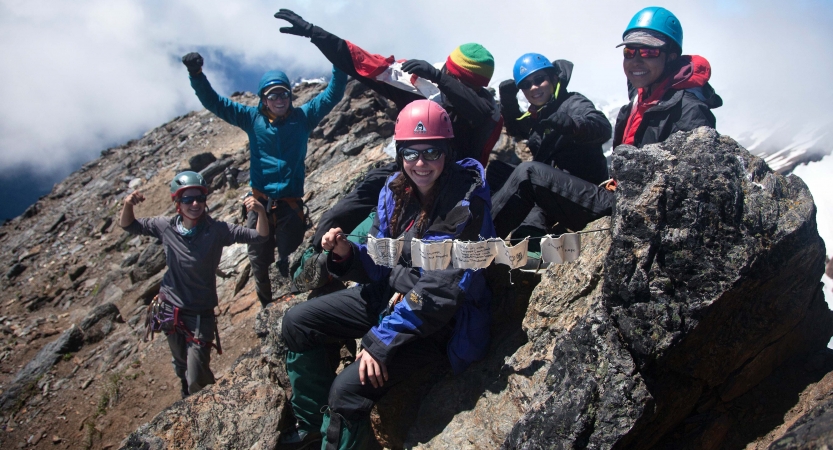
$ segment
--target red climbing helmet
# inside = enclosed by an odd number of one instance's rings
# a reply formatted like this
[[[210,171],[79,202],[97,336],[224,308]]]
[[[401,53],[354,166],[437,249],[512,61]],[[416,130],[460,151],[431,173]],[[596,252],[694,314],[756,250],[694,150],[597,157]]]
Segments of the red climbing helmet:
[[[447,112],[438,103],[426,99],[413,101],[404,107],[398,115],[395,127],[395,141],[442,139],[448,139],[454,137],[451,121]]]

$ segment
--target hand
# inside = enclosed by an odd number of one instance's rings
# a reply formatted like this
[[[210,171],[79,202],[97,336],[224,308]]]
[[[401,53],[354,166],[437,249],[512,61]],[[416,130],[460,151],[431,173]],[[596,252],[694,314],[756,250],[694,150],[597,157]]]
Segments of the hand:
[[[542,124],[551,128],[561,135],[572,135],[575,131],[576,125],[574,120],[570,116],[563,112],[557,112],[547,118],[542,120]]]
[[[203,58],[199,53],[195,52],[191,52],[182,57],[182,62],[187,68],[190,75],[195,75],[199,74],[202,70],[203,62]]]
[[[344,259],[350,256],[352,252],[352,247],[346,237],[343,233],[341,228],[331,228],[322,238],[322,248],[327,251],[331,251],[343,259]]]
[[[441,72],[428,62],[423,60],[412,59],[402,63],[402,70],[404,71],[433,82],[438,82],[441,76]]]
[[[364,349],[363,349],[356,355],[356,361],[359,362],[359,371],[360,381],[362,385],[365,385],[368,378],[374,388],[382,387],[388,379],[388,374],[385,364],[377,361],[371,354]]]
[[[292,11],[287,9],[281,9],[273,15],[275,18],[285,20],[291,24],[291,27],[284,27],[280,28],[280,32],[305,37],[312,37],[312,29],[313,25],[305,21],[303,18]]]
[[[510,101],[517,101],[517,96],[519,89],[513,79],[509,79],[500,83],[499,88],[499,95],[502,103],[506,103]]]
[[[265,208],[261,202],[256,199],[253,196],[249,196],[244,199],[244,204],[248,212],[254,211],[259,214],[266,214]]]
[[[141,192],[137,190],[133,192],[125,197],[125,204],[133,206],[137,205],[145,200],[145,198]]]

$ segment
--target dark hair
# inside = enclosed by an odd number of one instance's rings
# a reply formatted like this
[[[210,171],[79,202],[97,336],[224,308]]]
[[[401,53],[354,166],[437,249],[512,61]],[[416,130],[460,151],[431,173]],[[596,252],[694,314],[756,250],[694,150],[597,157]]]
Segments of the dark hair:
[[[389,229],[392,237],[397,237],[403,230],[401,230],[402,224],[399,222],[403,213],[407,208],[411,201],[416,201],[420,203],[420,213],[414,224],[417,238],[421,238],[426,230],[424,229],[427,224],[437,197],[441,190],[441,185],[443,185],[448,176],[451,163],[446,155],[443,170],[427,195],[420,201],[417,192],[417,187],[403,169],[400,173],[394,180],[390,182],[388,186],[393,195],[394,201],[394,207],[389,220]]]

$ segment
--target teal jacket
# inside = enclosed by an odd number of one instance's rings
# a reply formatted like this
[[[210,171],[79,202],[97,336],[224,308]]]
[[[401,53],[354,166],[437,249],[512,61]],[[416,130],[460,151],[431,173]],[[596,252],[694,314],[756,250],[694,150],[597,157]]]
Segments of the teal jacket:
[[[307,143],[309,135],[322,118],[340,101],[344,93],[347,80],[347,75],[334,67],[332,79],[326,89],[310,101],[300,107],[292,106],[288,115],[283,119],[270,123],[268,117],[260,111],[266,106],[261,102],[256,108],[234,102],[216,93],[203,73],[190,77],[191,85],[203,106],[225,121],[242,129],[248,134],[250,145],[250,180],[252,186],[272,198],[293,198],[302,197],[304,193],[305,167],[304,163],[307,152]],[[286,76],[280,71],[270,71],[263,75],[258,91],[271,82],[286,80]]]

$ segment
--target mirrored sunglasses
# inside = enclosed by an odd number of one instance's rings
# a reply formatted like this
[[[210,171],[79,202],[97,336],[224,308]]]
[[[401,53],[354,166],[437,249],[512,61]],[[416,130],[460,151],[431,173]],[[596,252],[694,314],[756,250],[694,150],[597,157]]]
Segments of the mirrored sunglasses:
[[[191,204],[195,201],[199,203],[205,203],[207,199],[207,195],[199,195],[197,196],[184,196],[180,197],[179,202],[183,204]]]
[[[638,52],[642,59],[650,59],[659,57],[660,53],[662,52],[662,48],[650,47],[646,47],[634,48],[625,46],[623,50],[624,58],[627,59],[633,59]]]
[[[523,90],[529,89],[533,86],[539,86],[545,82],[549,80],[546,74],[539,74],[528,77],[518,84],[518,87]]]
[[[399,151],[403,159],[410,162],[417,161],[421,154],[423,161],[434,161],[439,159],[444,152],[441,148],[431,147],[430,148],[419,150],[411,148],[404,148]]]
[[[272,101],[280,99],[288,99],[291,95],[289,91],[283,91],[283,90],[279,92],[273,92],[267,95],[266,98],[268,100],[272,100]]]

